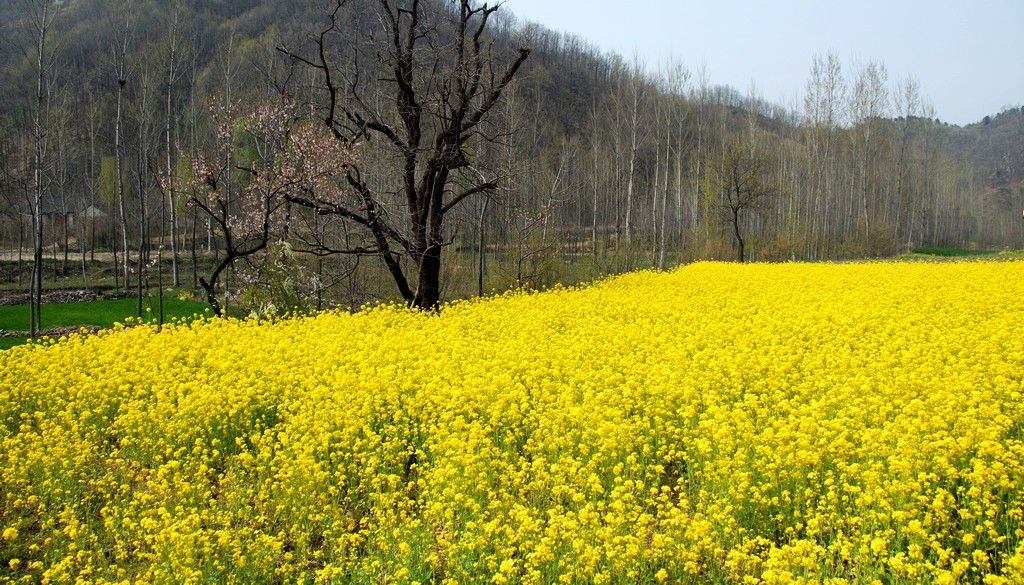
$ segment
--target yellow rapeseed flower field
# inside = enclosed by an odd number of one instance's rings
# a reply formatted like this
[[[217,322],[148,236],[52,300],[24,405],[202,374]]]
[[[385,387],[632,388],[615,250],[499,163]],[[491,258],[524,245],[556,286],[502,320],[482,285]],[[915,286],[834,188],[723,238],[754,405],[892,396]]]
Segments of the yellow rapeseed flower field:
[[[163,328],[133,326],[0,352],[0,582],[19,583],[823,583],[1024,583],[1024,263],[1020,262],[749,265],[699,263],[667,273],[637,272],[584,287],[455,303],[432,315],[390,306],[265,322],[212,319]]]

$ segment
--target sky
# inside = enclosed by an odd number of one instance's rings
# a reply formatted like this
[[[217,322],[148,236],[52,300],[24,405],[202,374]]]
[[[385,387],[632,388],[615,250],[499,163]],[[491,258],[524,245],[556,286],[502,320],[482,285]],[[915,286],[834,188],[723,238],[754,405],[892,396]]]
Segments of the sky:
[[[684,63],[694,77],[703,65],[712,85],[730,85],[746,96],[753,87],[762,99],[799,109],[815,55],[836,54],[848,76],[872,60],[886,65],[891,85],[911,75],[918,79],[922,96],[932,104],[939,120],[963,126],[1024,103],[1024,0],[598,0],[505,0],[502,9],[514,13],[519,20],[539,23],[550,29],[575,34],[604,51],[618,53],[628,60],[638,57],[651,72],[672,58]]]

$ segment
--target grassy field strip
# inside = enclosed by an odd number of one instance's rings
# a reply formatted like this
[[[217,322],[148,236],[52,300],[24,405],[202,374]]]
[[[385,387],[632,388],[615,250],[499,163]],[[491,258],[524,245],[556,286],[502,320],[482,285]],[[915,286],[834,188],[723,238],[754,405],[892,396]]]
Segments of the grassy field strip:
[[[121,299],[47,304],[42,307],[42,330],[82,326],[106,328],[135,316],[137,312],[137,298],[125,298]],[[29,305],[1,305],[0,310],[0,331],[28,333],[30,327]],[[166,320],[190,318],[208,313],[208,305],[197,301],[169,298],[164,300],[164,315]],[[155,299],[144,299],[144,320],[155,319],[159,311],[159,306]],[[0,337],[0,350],[24,343],[28,338],[24,337]]]

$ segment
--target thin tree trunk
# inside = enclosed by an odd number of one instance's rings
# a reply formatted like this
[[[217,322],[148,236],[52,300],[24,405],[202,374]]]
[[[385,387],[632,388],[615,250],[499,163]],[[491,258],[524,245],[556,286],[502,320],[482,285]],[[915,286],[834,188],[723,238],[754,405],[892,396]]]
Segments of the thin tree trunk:
[[[124,285],[127,290],[129,275],[129,263],[127,227],[127,218],[125,208],[125,191],[123,182],[121,133],[122,113],[122,98],[124,81],[119,78],[116,102],[116,108],[114,137],[115,143],[115,185],[117,194],[118,214],[121,231],[123,258],[122,272]]]
[[[120,289],[120,268],[118,258],[117,233],[115,225],[111,221],[110,230],[110,236],[109,240],[111,245],[113,266],[113,273],[115,281],[114,286],[115,290]]]
[[[661,186],[661,134],[660,115],[659,108],[655,109],[655,121],[656,133],[654,143],[655,151],[654,182],[651,194],[651,228],[652,232],[651,245],[651,262],[652,266],[656,266],[658,261],[658,245],[659,241],[658,234],[658,215],[659,193]]]
[[[64,204],[62,225],[63,233],[63,250],[62,248],[63,255],[61,272],[61,276],[68,276],[69,244],[69,229],[67,213],[67,206]]]
[[[122,273],[125,290],[129,288],[129,267],[130,257],[128,239],[128,221],[126,212],[124,176],[122,129],[123,119],[123,97],[128,78],[128,70],[126,62],[126,56],[132,33],[131,20],[133,13],[132,0],[127,0],[121,8],[123,14],[111,15],[112,19],[122,16],[125,18],[123,27],[114,22],[115,31],[113,42],[113,66],[116,84],[116,96],[114,136],[115,185],[122,242]]]
[[[625,220],[626,271],[632,270],[632,216],[636,161],[638,149],[637,124],[636,114],[634,114],[632,132],[630,156],[628,166],[628,176],[626,200]]]
[[[667,132],[665,154],[665,165],[664,184],[662,192],[660,226],[658,232],[658,247],[657,268],[661,270],[665,269],[666,251],[666,243],[667,211],[669,188],[669,160],[672,144],[672,128],[670,116],[666,116],[666,123]]]
[[[18,245],[18,254],[17,258],[18,274],[18,283],[19,289],[23,284],[24,262],[23,254],[24,238],[24,232],[25,228],[24,223],[24,214],[19,212]]]
[[[87,227],[85,222],[85,218],[83,218],[81,223],[80,236],[81,240],[80,242],[81,262],[83,282],[83,288],[86,290],[90,289],[89,288],[87,266],[87,247],[86,243],[87,233]]]
[[[190,243],[192,264],[193,284],[193,288],[198,288],[199,286],[197,244],[198,235],[197,231],[198,217],[198,210],[194,208],[193,209],[191,228],[191,234]]]
[[[599,158],[596,106],[592,114],[592,125],[594,126],[592,138],[593,178],[592,176],[593,186],[592,217],[591,233],[593,258],[597,259],[599,250],[598,235],[599,193],[599,178],[598,174],[600,169]]]
[[[479,218],[478,266],[477,296],[482,297],[484,293],[484,287],[486,264],[486,252],[485,223],[487,210],[490,198],[485,196],[482,200],[482,206]]]
[[[175,177],[172,154],[173,150],[172,131],[172,104],[173,90],[176,73],[176,57],[178,16],[179,4],[175,2],[170,35],[170,49],[167,78],[166,115],[165,121],[167,190],[167,200],[170,210],[170,231],[172,263],[172,279],[174,288],[180,286],[180,282],[178,262],[178,223],[176,203],[175,182]]]
[[[41,315],[43,256],[43,221],[41,204],[43,192],[43,174],[45,130],[43,124],[45,90],[46,60],[45,54],[46,40],[54,15],[49,12],[49,2],[42,3],[40,19],[38,23],[37,56],[37,88],[34,112],[34,147],[33,202],[34,262],[32,285],[30,292],[30,332],[32,337],[36,337],[41,329]]]

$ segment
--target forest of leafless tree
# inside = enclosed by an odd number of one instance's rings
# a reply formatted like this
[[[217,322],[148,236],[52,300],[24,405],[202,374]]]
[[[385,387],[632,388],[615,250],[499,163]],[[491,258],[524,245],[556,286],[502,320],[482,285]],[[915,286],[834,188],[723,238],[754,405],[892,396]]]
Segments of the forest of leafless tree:
[[[714,85],[707,68],[681,61],[646,63],[603,52],[583,40],[516,19],[506,8],[469,0],[400,0],[308,2],[153,0],[16,0],[0,4],[0,246],[8,281],[35,293],[69,279],[142,293],[156,286],[175,287],[239,305],[319,307],[391,298],[428,308],[443,300],[520,286],[544,287],[640,268],[666,268],[694,260],[811,261],[888,257],[922,246],[1023,248],[1024,114],[1014,107],[966,128],[945,125],[914,78],[893,78],[881,62],[843,62],[831,53],[814,56],[800,103],[770,104],[756,92]]]

